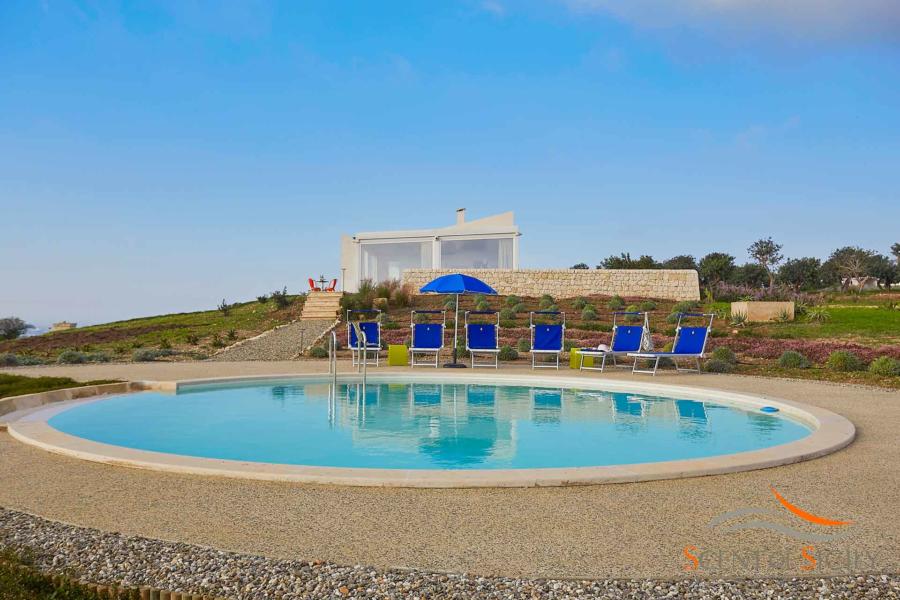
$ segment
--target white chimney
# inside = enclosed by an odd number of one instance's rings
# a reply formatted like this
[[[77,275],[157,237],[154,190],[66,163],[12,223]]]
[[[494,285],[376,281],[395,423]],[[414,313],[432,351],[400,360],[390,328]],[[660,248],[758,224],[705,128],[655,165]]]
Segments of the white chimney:
[[[465,223],[466,208],[460,208],[456,210],[456,224],[461,225]]]

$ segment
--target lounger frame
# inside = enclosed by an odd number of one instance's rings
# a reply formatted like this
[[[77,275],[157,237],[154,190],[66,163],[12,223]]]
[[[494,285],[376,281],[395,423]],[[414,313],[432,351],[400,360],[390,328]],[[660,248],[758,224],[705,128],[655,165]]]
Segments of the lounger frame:
[[[705,348],[709,338],[715,314],[709,313],[679,313],[673,345],[673,352],[661,353],[629,353],[635,360],[632,373],[639,373],[656,375],[660,360],[664,358],[671,358],[677,371],[702,373],[700,360],[705,357]],[[681,322],[686,317],[699,317],[709,319],[700,352],[696,353],[679,353],[674,351],[678,346],[682,330]],[[637,369],[638,363],[640,359],[648,359],[653,361],[653,369]],[[678,359],[693,359],[695,363],[695,368],[685,368],[679,366]]]
[[[439,361],[440,353],[444,346],[444,341],[446,325],[446,310],[413,310],[411,313],[411,331],[410,346],[409,350],[411,367],[420,366],[432,366],[436,368],[439,366]],[[441,322],[434,325],[439,325],[441,330],[441,342],[439,346],[435,347],[416,347],[416,325],[428,325],[428,323],[416,323],[416,314],[441,314]],[[434,360],[421,361],[417,362],[416,355],[430,355],[434,354]]]
[[[622,316],[632,316],[639,315],[643,316],[642,336],[639,345],[643,343],[644,337],[650,334],[649,321],[649,313],[643,312],[617,311],[613,313],[612,336],[610,343],[610,349],[605,351],[593,349],[579,349],[579,370],[593,370],[603,372],[607,358],[612,358],[612,367],[629,368],[634,366],[629,364],[622,365],[618,365],[617,360],[617,356],[627,355],[636,350],[626,350],[618,351],[614,350],[618,330],[617,317]],[[600,366],[585,366],[584,361],[585,357],[590,357],[599,358],[601,362]]]
[[[351,351],[351,360],[352,366],[357,366],[363,363],[379,366],[381,347],[381,323],[382,311],[378,309],[360,309],[358,310],[347,310],[347,338],[348,346]],[[360,314],[375,314],[375,321],[360,321],[355,323],[361,327],[364,324],[375,324],[377,340],[373,342],[370,335],[371,327],[366,332],[366,345],[363,349],[361,342],[355,332],[351,320],[353,313]]]
[[[532,369],[541,368],[554,368],[559,370],[560,362],[560,356],[565,345],[565,332],[566,328],[565,313],[558,311],[532,311],[529,315],[529,325],[531,337],[531,348],[530,352],[532,361]],[[534,322],[535,315],[559,315],[561,319],[561,336],[559,349],[535,349],[535,339],[536,325]],[[546,355],[553,354],[556,358],[555,364],[537,364],[536,359],[537,355]]]
[[[466,340],[466,350],[470,355],[472,368],[484,367],[489,368],[499,368],[499,335],[500,323],[499,312],[495,311],[466,311],[464,317]],[[470,336],[469,325],[479,325],[476,323],[469,323],[469,319],[470,315],[496,315],[496,323],[490,325],[494,326],[494,348],[472,348],[470,344]],[[487,356],[487,360],[483,362],[477,362],[476,355],[480,355]]]

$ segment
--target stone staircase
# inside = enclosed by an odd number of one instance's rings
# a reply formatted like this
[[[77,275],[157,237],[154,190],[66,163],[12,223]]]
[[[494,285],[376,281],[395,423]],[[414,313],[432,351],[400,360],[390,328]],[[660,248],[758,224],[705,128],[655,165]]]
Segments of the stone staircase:
[[[338,317],[340,312],[340,301],[343,294],[339,292],[309,292],[305,301],[301,316],[301,320],[312,320],[327,319],[332,321]]]

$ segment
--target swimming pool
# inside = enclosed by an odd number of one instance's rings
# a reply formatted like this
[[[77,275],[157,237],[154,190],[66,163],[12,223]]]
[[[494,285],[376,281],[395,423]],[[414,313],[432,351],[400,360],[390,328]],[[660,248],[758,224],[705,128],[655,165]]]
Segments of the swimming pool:
[[[333,389],[326,380],[283,380],[189,385],[175,393],[147,392],[106,398],[76,405],[50,417],[46,423],[60,432],[90,441],[143,451],[231,461],[361,469],[430,470],[487,470],[568,468],[628,465],[699,459],[759,450],[803,439],[813,431],[811,425],[781,413],[767,414],[755,406],[669,395],[537,385],[515,385],[476,381],[372,381],[367,384],[341,383]]]

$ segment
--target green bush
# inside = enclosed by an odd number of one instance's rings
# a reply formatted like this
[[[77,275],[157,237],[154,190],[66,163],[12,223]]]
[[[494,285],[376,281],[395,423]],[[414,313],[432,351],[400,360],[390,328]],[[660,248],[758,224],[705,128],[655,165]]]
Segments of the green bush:
[[[621,310],[625,305],[625,301],[618,295],[614,295],[607,303],[607,308],[610,310]]]
[[[266,294],[262,294],[264,295],[257,296],[257,300],[260,304],[264,304],[268,302],[269,298],[270,297]]]
[[[57,362],[60,364],[83,364],[88,362],[88,356],[86,353],[73,350],[67,350],[58,355]]]
[[[778,360],[778,366],[784,368],[796,368],[803,369],[811,367],[811,362],[801,353],[794,351],[784,351]]]
[[[657,309],[657,303],[651,300],[644,300],[639,306],[639,310],[645,312],[653,311]]]
[[[520,313],[527,312],[527,308],[524,302],[519,302],[512,307],[512,310],[516,313]]]
[[[565,352],[571,352],[573,348],[578,348],[579,346],[575,341],[569,340],[565,340],[563,346],[564,353]]]
[[[542,310],[550,312],[558,312],[559,310],[558,306],[555,304],[551,304],[545,307],[542,307]]]
[[[509,320],[501,319],[500,323],[500,327],[506,329],[510,329],[515,328],[519,325],[518,324],[515,320]]]
[[[111,362],[111,358],[109,354],[105,352],[94,352],[88,354],[87,357],[88,362],[103,363]]]
[[[500,320],[512,320],[516,319],[517,315],[515,311],[511,308],[503,308],[500,312]]]
[[[19,357],[15,354],[11,353],[2,353],[0,356],[0,366],[7,367],[15,367],[20,365]]]
[[[517,341],[517,350],[520,352],[530,352],[530,341],[525,338],[519,338]]]
[[[214,333],[212,337],[210,342],[212,347],[217,348],[224,347],[225,343],[222,340],[218,333]]]
[[[864,369],[864,363],[854,353],[847,351],[833,351],[828,357],[825,364],[826,368],[830,370],[842,372],[859,371]]]
[[[821,323],[828,321],[831,317],[830,312],[824,306],[811,306],[806,311],[805,317],[808,322]]]
[[[199,342],[199,337],[195,334],[188,334],[185,339],[188,344],[193,345],[197,345]]]
[[[697,310],[698,306],[697,302],[693,301],[681,301],[674,304],[672,308],[671,313],[689,313],[693,312]]]
[[[486,300],[483,299],[478,301],[475,305],[475,309],[479,311],[487,311],[491,309],[490,303]]]
[[[670,313],[666,318],[666,323],[674,325],[678,323],[679,318],[679,314],[677,313]]]
[[[868,371],[871,373],[884,376],[900,376],[900,361],[887,356],[881,356],[873,361],[869,366]]]
[[[508,295],[505,300],[505,305],[509,307],[514,307],[522,302],[521,298],[515,295]]]
[[[171,344],[167,338],[162,338],[160,342],[158,347],[161,349],[170,349],[172,348]]]
[[[705,362],[704,369],[705,371],[713,373],[731,373],[734,369],[734,365],[731,363],[723,360],[711,359]]]
[[[499,360],[504,361],[513,361],[518,359],[519,355],[516,349],[509,345],[503,345],[500,349],[498,356]]]
[[[737,364],[737,358],[734,352],[728,347],[721,346],[714,349],[710,355],[711,360],[719,360],[733,364]]]
[[[588,300],[583,297],[577,297],[573,303],[574,309],[579,310],[583,310],[588,304]]]
[[[588,306],[583,309],[581,314],[581,318],[586,321],[593,321],[598,318],[598,314],[593,307]]]
[[[153,349],[139,349],[134,351],[131,359],[135,362],[148,362],[155,361],[159,356],[158,351]]]
[[[281,291],[273,291],[270,295],[275,304],[278,309],[282,309],[285,308],[291,304],[291,299],[288,297],[286,285]]]
[[[642,318],[638,315],[628,315],[624,318],[628,322],[639,322]],[[639,312],[639,309],[637,305],[629,305],[626,309],[627,312]]]
[[[238,336],[236,330],[232,328],[233,329],[229,329],[226,335],[226,339],[232,342],[237,340]],[[160,347],[162,348],[162,344]]]
[[[310,349],[309,354],[310,357],[320,359],[324,358],[328,358],[329,354],[327,349],[322,346],[315,346]]]
[[[541,310],[550,310],[549,307],[554,306],[554,301],[552,297],[548,295],[543,295],[539,302],[539,306]]]

